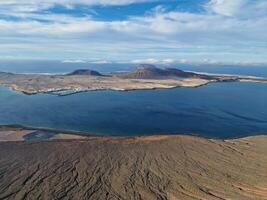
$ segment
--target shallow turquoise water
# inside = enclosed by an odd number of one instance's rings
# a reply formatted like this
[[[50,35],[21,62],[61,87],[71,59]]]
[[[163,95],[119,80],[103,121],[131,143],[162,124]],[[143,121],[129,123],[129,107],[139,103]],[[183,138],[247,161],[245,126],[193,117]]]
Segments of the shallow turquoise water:
[[[165,133],[192,133],[208,137],[225,138],[242,136],[263,133],[267,133],[267,84],[253,83],[220,83],[212,84],[197,88],[184,88],[136,91],[125,92],[107,91],[96,91],[76,94],[62,97],[46,94],[41,94],[29,96],[11,90],[6,88],[0,88],[0,124],[17,124],[33,126],[94,132],[96,133],[118,135],[135,135]]]

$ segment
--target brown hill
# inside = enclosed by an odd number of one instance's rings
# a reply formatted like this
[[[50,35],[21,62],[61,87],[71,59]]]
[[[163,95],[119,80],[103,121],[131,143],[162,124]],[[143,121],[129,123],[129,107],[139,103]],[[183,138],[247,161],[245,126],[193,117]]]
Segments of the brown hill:
[[[177,78],[198,78],[211,79],[211,77],[206,75],[197,74],[192,72],[188,72],[174,68],[163,68],[165,69],[157,68],[152,65],[139,65],[134,71],[130,72],[117,73],[116,76],[121,77],[119,78],[134,79],[158,79]]]
[[[267,163],[267,136],[253,137],[227,141],[213,140],[189,136],[150,136],[152,137],[118,138],[102,137],[74,140],[64,140],[40,142],[0,142],[0,199],[116,199],[129,200],[134,199],[139,200],[144,199],[177,200],[197,200],[240,199],[244,200],[253,199],[267,199],[267,173],[266,169]]]
[[[102,74],[97,71],[93,70],[85,69],[80,69],[76,70],[66,75],[83,75],[98,76],[103,76]]]

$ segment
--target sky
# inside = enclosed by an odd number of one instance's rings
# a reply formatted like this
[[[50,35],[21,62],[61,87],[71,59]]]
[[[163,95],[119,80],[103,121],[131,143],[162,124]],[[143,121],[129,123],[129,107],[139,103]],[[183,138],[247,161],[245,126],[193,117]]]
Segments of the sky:
[[[59,60],[66,62],[92,62],[99,63],[120,62],[143,63],[206,62],[239,63],[267,63],[267,0],[261,0],[29,0],[25,1],[19,0],[0,0],[0,60],[8,59]]]

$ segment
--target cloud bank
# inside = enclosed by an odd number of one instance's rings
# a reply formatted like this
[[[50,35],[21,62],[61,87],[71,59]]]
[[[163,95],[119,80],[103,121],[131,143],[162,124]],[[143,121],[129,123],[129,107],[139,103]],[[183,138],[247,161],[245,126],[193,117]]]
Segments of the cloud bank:
[[[129,16],[124,20],[100,20],[89,14],[78,16],[69,15],[68,12],[58,13],[49,10],[54,6],[59,4],[73,10],[76,5],[94,8],[94,5],[109,6],[120,5],[122,10],[124,5],[141,4],[149,1],[131,0],[59,0],[30,0],[25,3],[14,0],[8,0],[0,3],[0,58],[8,57],[21,58],[60,59],[68,59],[81,60],[85,59],[104,60],[144,60],[150,58],[151,62],[158,60],[173,60],[182,59],[200,61],[207,59],[221,61],[267,62],[267,1],[263,0],[211,0],[203,4],[203,12],[183,12],[177,9],[169,10],[159,4],[154,9],[150,10],[139,16]]]

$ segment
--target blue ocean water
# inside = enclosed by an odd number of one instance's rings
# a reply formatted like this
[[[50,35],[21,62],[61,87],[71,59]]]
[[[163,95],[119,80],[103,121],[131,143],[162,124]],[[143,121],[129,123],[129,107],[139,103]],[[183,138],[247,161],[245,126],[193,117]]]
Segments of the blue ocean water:
[[[7,88],[0,88],[0,124],[18,124],[39,127],[44,127],[82,131],[100,134],[113,135],[146,135],[162,133],[180,133],[195,134],[207,137],[218,138],[230,138],[258,134],[267,134],[267,84],[255,83],[235,83],[216,83],[197,88],[183,88],[133,91],[126,92],[110,91],[96,91],[76,94],[62,97],[46,94],[41,94],[29,96],[11,90]]]

